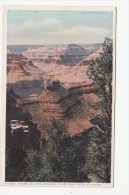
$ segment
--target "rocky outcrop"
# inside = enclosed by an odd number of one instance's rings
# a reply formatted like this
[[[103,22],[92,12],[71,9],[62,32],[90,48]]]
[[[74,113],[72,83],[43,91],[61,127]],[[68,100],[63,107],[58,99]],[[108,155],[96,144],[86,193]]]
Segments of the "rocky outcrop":
[[[54,81],[51,80],[45,83],[44,81],[44,85],[45,89],[47,89],[51,91],[55,91],[59,89],[60,88],[61,88],[60,82],[61,81],[57,80]]]
[[[99,109],[99,104],[101,101],[97,94],[97,90],[93,84],[89,86],[88,85],[84,85],[84,83],[77,85],[79,86],[74,86],[68,89],[63,88],[63,85],[62,87],[58,81],[58,83],[59,87],[53,90],[46,89],[44,92],[37,97],[32,98],[34,97],[24,99],[19,102],[22,108],[29,111],[30,112],[35,123],[37,123],[38,120],[39,128],[42,132],[42,128],[43,124],[48,123],[45,121],[50,121],[54,119],[63,121],[67,126],[67,131],[70,136],[73,136],[81,134],[86,131],[94,127],[94,125],[89,121],[96,116],[101,114],[101,113]]]
[[[43,76],[42,78],[43,71],[40,70],[40,69],[33,65],[32,61],[29,60],[21,54],[8,54],[7,59],[7,87],[13,89],[15,93],[16,94],[20,97],[27,97],[33,94],[39,94],[43,91],[44,87],[43,82]]]

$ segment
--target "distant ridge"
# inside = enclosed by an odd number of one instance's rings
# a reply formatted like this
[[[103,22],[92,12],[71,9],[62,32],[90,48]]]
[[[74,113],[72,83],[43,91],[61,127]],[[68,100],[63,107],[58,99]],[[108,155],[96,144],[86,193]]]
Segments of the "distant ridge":
[[[66,46],[70,45],[68,46],[75,45],[83,46],[86,45],[84,46],[96,45],[98,47],[102,45],[101,43],[95,43],[91,44],[57,44],[43,45],[7,45],[7,51],[11,52],[12,53],[21,53],[26,51],[30,48],[36,49],[36,48],[48,46],[52,45],[59,46],[63,45]]]

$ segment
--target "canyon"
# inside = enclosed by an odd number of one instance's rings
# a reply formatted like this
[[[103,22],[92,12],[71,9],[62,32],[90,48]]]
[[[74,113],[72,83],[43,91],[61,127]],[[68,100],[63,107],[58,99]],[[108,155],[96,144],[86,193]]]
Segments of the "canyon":
[[[24,46],[8,46],[7,63],[7,83],[9,87],[13,88],[14,92],[19,96],[23,98],[27,97],[31,95],[39,95],[45,88],[48,83],[54,80],[59,80],[62,86],[68,88],[75,84],[85,82],[91,84],[92,82],[87,75],[88,69],[89,61],[98,57],[101,53],[100,44],[82,45],[71,44],[69,45],[54,45],[38,47],[31,46],[31,47],[21,53],[17,52],[22,50],[19,48],[28,48]]]
[[[41,139],[47,138],[47,133],[43,128],[44,124],[54,119],[61,121],[67,126],[67,134],[72,137],[77,136],[90,129],[95,127],[94,126],[91,121],[94,118],[102,114],[99,106],[102,101],[98,95],[98,91],[92,80],[88,77],[88,71],[89,65],[91,60],[94,60],[100,56],[102,52],[101,44],[82,45],[71,44],[67,45],[58,45],[36,46],[23,46],[8,46],[7,63],[7,88],[11,88],[17,96],[18,105],[31,114],[33,121],[37,126],[41,134]]]

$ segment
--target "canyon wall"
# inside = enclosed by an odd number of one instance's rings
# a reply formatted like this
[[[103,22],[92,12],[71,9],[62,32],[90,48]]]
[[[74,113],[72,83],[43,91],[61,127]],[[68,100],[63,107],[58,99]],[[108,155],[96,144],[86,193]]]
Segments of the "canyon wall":
[[[30,47],[24,47],[18,48],[18,46],[13,48],[13,51],[17,50],[15,53],[9,50],[7,57],[7,88],[12,88],[14,92],[18,98],[18,103],[23,109],[31,114],[33,122],[35,123],[43,136],[47,134],[42,126],[53,119],[63,121],[67,127],[67,132],[69,136],[77,135],[86,131],[95,126],[91,123],[91,119],[101,114],[99,107],[101,100],[99,96],[98,97],[98,92],[92,80],[88,76],[88,72],[89,64],[90,60],[94,60],[101,55],[101,51],[100,44],[84,45],[68,44],[70,45],[53,45],[38,47],[40,46]],[[22,53],[18,53],[18,51],[22,51]]]

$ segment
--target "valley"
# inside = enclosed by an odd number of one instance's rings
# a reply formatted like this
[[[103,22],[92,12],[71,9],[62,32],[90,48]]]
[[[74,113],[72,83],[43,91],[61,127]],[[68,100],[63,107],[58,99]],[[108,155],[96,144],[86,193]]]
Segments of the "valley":
[[[82,45],[71,44],[67,45],[56,45],[28,47],[21,47],[22,49],[18,51],[18,45],[16,51],[16,46],[8,46],[7,63],[7,88],[11,88],[18,97],[17,104],[25,111],[30,113],[32,117],[33,123],[37,124],[37,128],[41,133],[41,140],[48,136],[43,127],[49,121],[55,120],[62,121],[68,127],[66,132],[67,136],[78,136],[84,132],[88,130],[93,128],[94,126],[91,122],[92,119],[102,114],[98,105],[102,102],[98,95],[98,91],[93,82],[88,75],[88,69],[90,60],[94,60],[100,56],[102,52],[100,44]],[[22,50],[21,54],[19,52]]]

